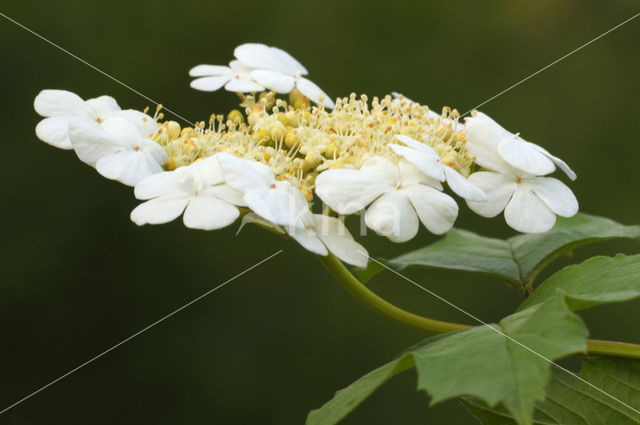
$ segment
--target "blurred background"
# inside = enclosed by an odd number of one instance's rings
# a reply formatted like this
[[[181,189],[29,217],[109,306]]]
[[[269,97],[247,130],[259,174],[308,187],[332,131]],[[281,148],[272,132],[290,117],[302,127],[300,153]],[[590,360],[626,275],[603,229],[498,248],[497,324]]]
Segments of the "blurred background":
[[[130,188],[104,179],[69,152],[55,149],[37,140],[33,131],[39,119],[32,107],[33,97],[44,88],[68,89],[86,98],[109,93],[125,108],[143,109],[149,102],[0,17],[0,77],[4,163],[0,180],[2,237],[0,241],[0,410],[266,257],[283,248],[283,253],[2,415],[1,424],[65,423],[72,424],[152,423],[157,424],[302,424],[309,410],[320,406],[338,390],[426,336],[376,315],[348,295],[313,256],[291,242],[250,226],[236,236],[236,226],[217,232],[188,231],[179,221],[168,225],[139,228],[129,221],[129,213],[137,203]],[[381,96],[395,90],[438,111],[444,104],[466,111],[640,11],[633,0],[429,1],[326,1],[321,2],[114,0],[109,2],[5,0],[1,11],[193,122],[227,111],[238,103],[234,93],[203,93],[190,89],[187,71],[196,64],[227,64],[237,44],[259,41],[286,49],[310,70],[310,78],[333,97],[355,92]],[[626,224],[640,223],[639,163],[640,23],[635,20],[480,108],[507,127],[568,161],[580,176],[572,185],[584,212],[606,216]],[[392,380],[343,422],[347,424],[476,424],[455,399],[429,409],[427,394],[415,392],[415,374],[410,372]],[[451,272],[416,270],[408,276],[484,320],[493,322],[512,312],[521,297],[496,280]],[[392,274],[380,274],[372,283],[372,289],[407,309],[441,319],[469,322],[467,318]],[[639,301],[593,309],[583,314],[594,337],[640,342]],[[396,245],[372,234],[360,239],[373,256],[393,256],[436,240],[423,229],[411,243]],[[502,218],[482,220],[463,207],[457,225],[490,236],[511,236]],[[547,273],[591,255],[640,252],[635,242],[607,242],[577,251],[574,258],[558,261]]]

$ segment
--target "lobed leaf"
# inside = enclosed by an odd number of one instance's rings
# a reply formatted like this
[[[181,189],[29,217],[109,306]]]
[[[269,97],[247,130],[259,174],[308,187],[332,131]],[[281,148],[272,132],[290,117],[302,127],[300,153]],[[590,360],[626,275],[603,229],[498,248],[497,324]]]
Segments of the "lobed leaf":
[[[554,297],[559,293],[566,297],[568,306],[573,310],[583,309],[605,303],[626,301],[640,296],[640,255],[628,256],[618,255],[614,257],[593,257],[580,264],[569,266],[554,274],[545,281],[520,305],[519,310],[525,309],[533,305],[541,303],[550,298]]]
[[[431,340],[365,376],[337,393],[333,399],[320,408],[311,412],[307,419],[307,425],[330,425],[335,424],[393,375],[414,365],[418,373],[418,388],[426,390],[432,398],[432,404],[450,398],[466,395],[476,397],[491,406],[501,403],[520,425],[530,425],[534,404],[544,398],[544,388],[549,378],[550,360],[585,351],[587,331],[580,318],[570,311],[561,296],[509,316],[496,324],[475,327]]]
[[[591,358],[584,360],[580,377],[599,389],[596,389],[560,369],[554,369],[550,383],[547,387],[545,400],[536,404],[532,425],[606,425],[610,424],[623,425],[640,425],[640,381],[640,361],[620,358]],[[476,399],[465,398],[462,403],[484,425],[517,425],[516,418],[502,406],[490,407],[485,403]]]
[[[474,272],[496,277],[519,286],[534,279],[540,270],[560,256],[580,246],[615,238],[640,238],[640,226],[626,226],[606,218],[583,214],[578,214],[571,218],[559,218],[554,228],[545,234],[521,234],[505,240],[486,237],[465,230],[453,229],[442,239],[430,245],[389,260],[381,260],[386,265],[399,271],[415,266]],[[354,271],[360,280],[366,281],[385,269],[378,264],[372,261],[367,268]]]

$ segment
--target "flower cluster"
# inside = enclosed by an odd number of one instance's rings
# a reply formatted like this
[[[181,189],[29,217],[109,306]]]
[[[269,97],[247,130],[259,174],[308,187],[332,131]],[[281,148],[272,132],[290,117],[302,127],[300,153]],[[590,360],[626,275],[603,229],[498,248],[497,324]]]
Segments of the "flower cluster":
[[[542,148],[509,132],[483,113],[475,112],[463,124],[457,111],[445,107],[440,114],[398,95],[370,99],[353,95],[332,102],[317,86],[301,76],[308,72],[296,59],[280,49],[259,44],[245,44],[234,49],[236,58],[228,67],[201,65],[191,69],[192,87],[208,91],[220,88],[250,94],[241,96],[244,113],[236,110],[184,129],[175,121],[164,121],[159,107],[153,118],[144,112],[121,110],[113,98],[105,96],[85,101],[71,92],[46,89],[35,98],[35,110],[45,118],[35,127],[38,138],[62,149],[73,149],[79,158],[106,177],[134,187],[135,197],[143,201],[130,215],[137,225],[166,223],[182,216],[188,228],[211,230],[228,226],[240,217],[257,217],[277,231],[289,235],[307,249],[319,255],[333,253],[347,263],[362,267],[367,264],[368,253],[349,233],[340,216],[361,214],[367,227],[397,243],[409,240],[417,234],[421,222],[433,234],[443,234],[453,226],[458,214],[458,205],[445,189],[465,200],[470,209],[484,217],[494,217],[503,211],[507,224],[519,231],[537,233],[548,231],[554,224],[556,215],[570,217],[578,211],[578,202],[566,184],[547,175],[559,168],[574,180],[576,175],[565,163]],[[327,207],[313,213],[316,198]],[[275,93],[289,93],[288,101],[276,97]]]

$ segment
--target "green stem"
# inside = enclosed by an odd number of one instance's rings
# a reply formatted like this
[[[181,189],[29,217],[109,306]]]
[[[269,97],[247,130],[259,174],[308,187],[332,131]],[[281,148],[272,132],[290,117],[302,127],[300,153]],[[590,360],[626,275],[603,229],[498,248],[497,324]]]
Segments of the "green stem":
[[[607,355],[621,357],[640,359],[640,345],[629,343],[614,341],[587,339],[588,354],[592,354]]]
[[[470,325],[441,321],[420,316],[406,311],[390,303],[377,295],[369,289],[352,274],[337,257],[330,253],[326,256],[318,256],[319,259],[336,279],[341,283],[344,288],[356,298],[375,311],[399,323],[421,330],[433,333],[444,333],[469,328]],[[640,359],[640,345],[613,341],[595,340],[587,339],[587,353]]]
[[[468,325],[446,322],[423,317],[406,311],[386,301],[371,291],[352,274],[337,257],[330,253],[326,256],[318,256],[319,259],[332,274],[343,286],[346,290],[363,303],[384,316],[403,324],[409,326],[422,330],[435,333],[443,333],[463,329],[468,327]]]

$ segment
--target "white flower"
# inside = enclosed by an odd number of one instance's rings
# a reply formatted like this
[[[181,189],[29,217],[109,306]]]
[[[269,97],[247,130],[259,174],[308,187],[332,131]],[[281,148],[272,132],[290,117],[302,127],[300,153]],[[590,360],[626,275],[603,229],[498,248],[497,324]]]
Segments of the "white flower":
[[[467,200],[479,201],[483,201],[487,200],[487,195],[477,187],[472,184],[463,176],[450,166],[443,164],[440,157],[432,148],[425,144],[404,135],[398,135],[394,137],[408,146],[403,146],[396,144],[389,144],[393,151],[417,167],[428,176],[442,182],[446,181],[451,189],[457,194]]]
[[[251,92],[260,92],[266,89],[254,80],[250,74],[251,68],[245,66],[237,60],[229,62],[229,66],[207,65],[199,65],[191,69],[188,74],[192,77],[201,77],[192,81],[190,85],[192,88],[203,91],[215,91],[224,86],[227,91],[244,93]]]
[[[344,262],[359,267],[364,268],[368,261],[368,255],[366,249],[361,245],[355,241],[341,220],[336,218],[320,214],[313,214],[313,222],[302,229],[291,227],[287,227],[288,234],[306,249],[319,255],[324,256],[331,252]]]
[[[413,165],[405,161],[401,161],[398,166],[381,157],[373,157],[363,164],[360,170],[347,170],[343,169],[329,170],[322,173],[316,178],[316,192],[321,199],[334,210],[341,214],[351,214],[361,210],[367,205],[372,204],[365,213],[365,221],[368,227],[396,242],[404,242],[416,236],[419,226],[418,218],[430,232],[437,234],[445,233],[451,228],[457,216],[458,206],[451,197],[441,192],[442,187],[438,181],[427,176]]]
[[[69,137],[69,123],[73,121],[96,125],[110,117],[117,116],[127,119],[139,129],[140,133],[146,136],[150,135],[157,130],[157,123],[149,116],[141,112],[133,110],[122,110],[111,96],[102,96],[85,101],[74,93],[63,90],[43,90],[36,97],[34,101],[34,110],[46,119],[40,121],[36,127],[36,134],[39,139],[53,146],[64,149],[73,149]]]
[[[177,169],[153,175],[141,180],[135,187],[134,193],[137,199],[148,200],[131,211],[131,220],[138,225],[166,223],[175,219],[184,212],[183,221],[186,226],[193,229],[212,230],[228,226],[238,218],[240,211],[233,205],[243,206],[242,196],[224,183],[217,159],[213,156]]]
[[[354,240],[342,222],[335,218],[312,213],[306,200],[300,191],[287,181],[277,181],[273,172],[265,165],[249,159],[239,158],[226,153],[221,153],[217,155],[227,185],[243,194],[242,199],[253,212],[270,223],[284,226],[288,234],[306,249],[324,257],[330,251],[347,263],[361,267],[366,266],[368,257],[364,248]]]
[[[169,159],[166,151],[156,142],[141,135],[137,127],[125,118],[119,117],[112,117],[106,119],[98,126],[81,121],[72,120],[69,124],[69,137],[73,148],[79,158],[84,162],[96,168],[99,173],[105,177],[119,181],[130,186],[134,186],[142,179],[153,174],[163,172],[162,166]]]
[[[224,152],[217,155],[225,181],[232,188],[242,193],[244,202],[254,212],[266,220],[279,225],[300,228],[304,228],[315,223],[307,201],[299,190],[287,181],[277,181],[273,172],[265,165],[256,161],[237,157]]]
[[[252,78],[262,86],[279,93],[288,93],[297,87],[303,95],[318,104],[323,104],[327,109],[335,106],[331,99],[314,83],[301,76],[309,74],[306,68],[288,53],[276,47],[270,47],[263,44],[248,43],[238,46],[234,51],[235,57],[246,66],[254,69],[251,73]]]
[[[494,217],[504,210],[505,219],[508,225],[518,231],[526,233],[542,233],[551,229],[555,223],[557,215],[569,218],[578,212],[578,202],[571,190],[562,182],[554,178],[543,176],[554,171],[557,164],[572,180],[577,176],[566,163],[535,144],[523,140],[516,135],[509,133],[486,115],[479,113],[475,117],[467,120],[467,148],[470,154],[475,156],[478,164],[493,171],[476,172],[469,177],[469,181],[484,190],[489,198],[484,202],[466,201],[470,208],[483,217]]]
[[[498,171],[504,162],[518,170],[528,174],[541,176],[552,173],[558,167],[572,180],[576,180],[576,175],[563,160],[552,155],[542,147],[524,140],[518,135],[509,132],[484,113],[477,112],[476,116],[466,119],[466,136],[467,140],[466,147],[470,155],[475,157],[475,162],[482,167]]]

